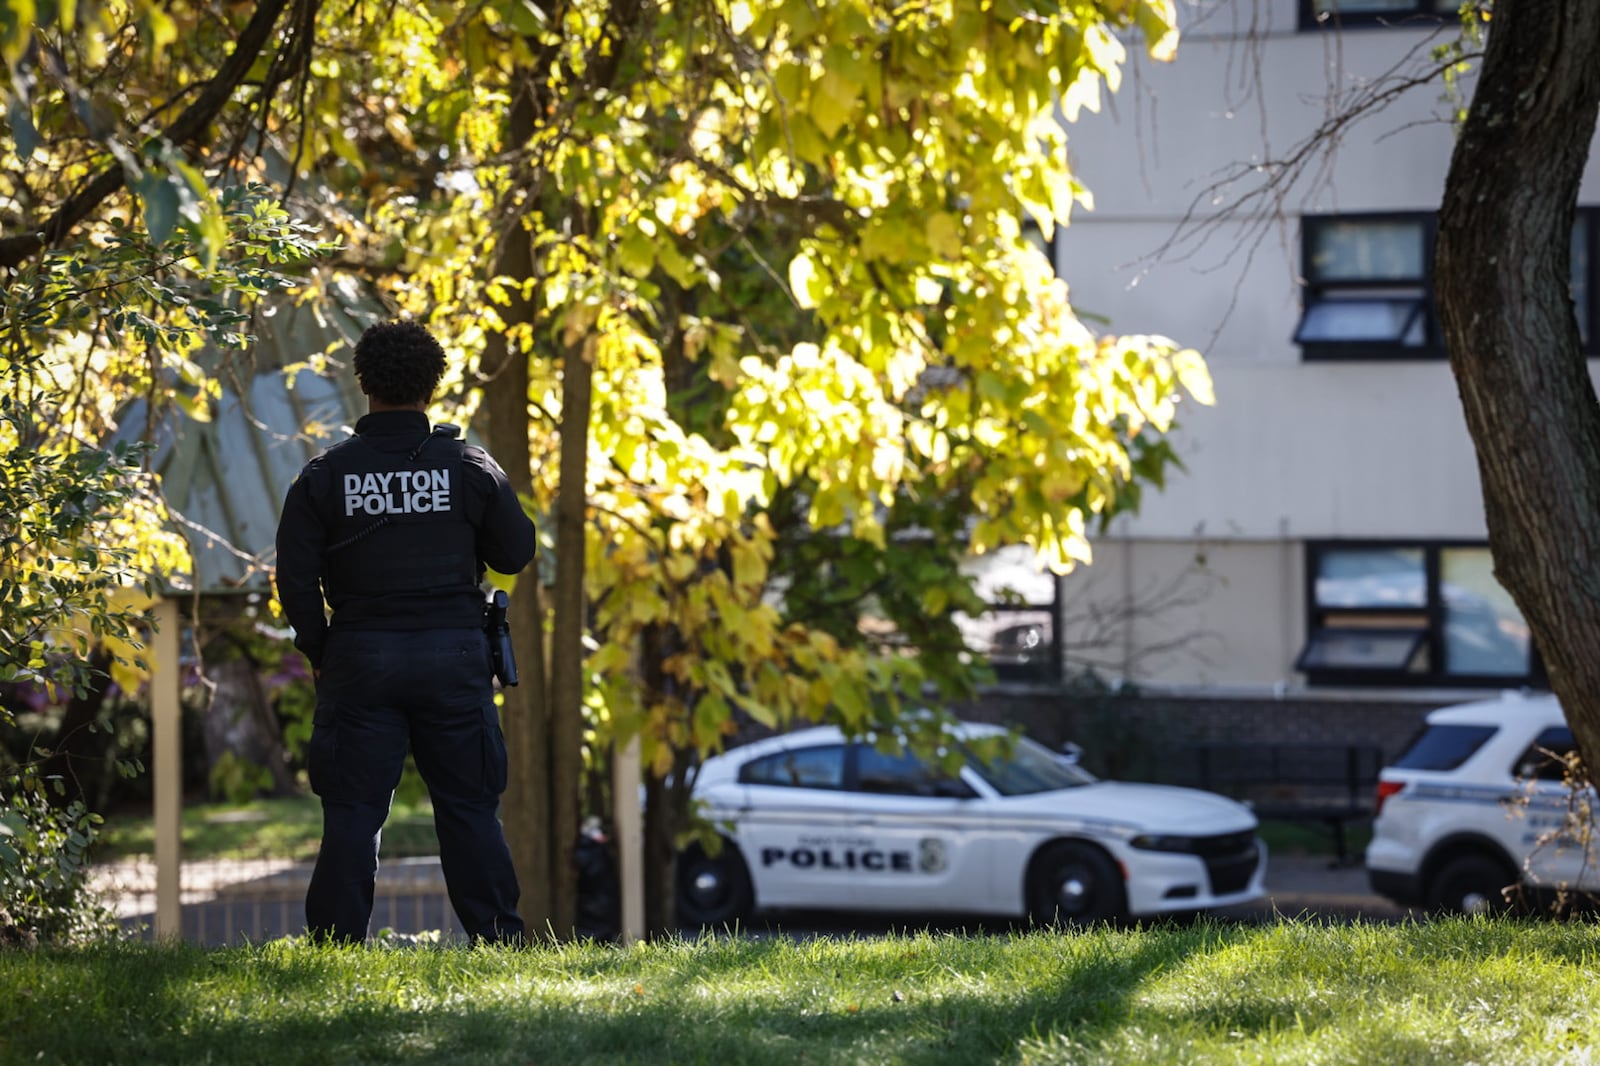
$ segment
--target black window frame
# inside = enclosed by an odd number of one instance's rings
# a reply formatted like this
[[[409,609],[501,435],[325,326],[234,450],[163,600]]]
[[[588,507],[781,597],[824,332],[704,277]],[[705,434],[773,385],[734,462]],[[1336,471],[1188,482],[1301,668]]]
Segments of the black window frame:
[[[1433,279],[1433,255],[1437,232],[1436,212],[1385,211],[1302,215],[1300,236],[1301,312],[1291,339],[1301,350],[1302,361],[1438,361],[1448,358],[1437,316]],[[1325,279],[1318,276],[1314,260],[1315,234],[1319,227],[1367,223],[1378,224],[1410,221],[1421,226],[1423,276],[1415,278],[1355,278]],[[1423,332],[1421,344],[1408,344],[1403,341],[1359,340],[1322,341],[1301,339],[1309,319],[1319,311],[1342,300],[1360,300],[1398,304],[1413,303]],[[1588,358],[1600,357],[1600,279],[1596,279],[1600,257],[1600,204],[1576,208],[1574,254],[1582,257],[1586,287],[1574,309],[1579,324],[1581,352]]]
[[[1479,540],[1360,539],[1307,540],[1304,545],[1305,641],[1293,667],[1305,676],[1309,686],[1363,686],[1456,688],[1519,687],[1548,688],[1548,677],[1536,642],[1530,636],[1527,673],[1505,674],[1449,672],[1446,651],[1447,606],[1443,595],[1443,553],[1458,549],[1487,549],[1487,543]],[[1377,606],[1373,605],[1321,606],[1317,599],[1318,561],[1323,552],[1386,551],[1396,550],[1421,551],[1424,586],[1421,605]],[[1358,617],[1376,632],[1396,632],[1420,625],[1425,631],[1417,650],[1426,652],[1426,668],[1422,670],[1345,667],[1337,668],[1311,666],[1307,660],[1325,633],[1350,629],[1348,620]],[[1374,625],[1387,617],[1394,620],[1392,626]]]
[[[1416,29],[1436,27],[1448,19],[1456,20],[1460,0],[1414,0],[1405,8],[1335,11],[1319,15],[1316,9],[1316,0],[1298,0],[1298,28],[1302,31],[1313,31],[1352,28],[1378,28],[1399,27]]]
[[[1429,212],[1363,212],[1359,213],[1304,215],[1301,222],[1302,312],[1293,337],[1305,360],[1436,360],[1446,358],[1434,305],[1431,265],[1436,234],[1436,216]],[[1326,279],[1319,277],[1315,264],[1316,232],[1322,227],[1365,224],[1415,223],[1419,228],[1422,274],[1414,278]],[[1300,339],[1308,321],[1319,309],[1353,301],[1377,301],[1413,305],[1406,326],[1394,341],[1365,340],[1309,341]],[[1411,322],[1419,321],[1422,337],[1421,344],[1408,344],[1402,340]]]

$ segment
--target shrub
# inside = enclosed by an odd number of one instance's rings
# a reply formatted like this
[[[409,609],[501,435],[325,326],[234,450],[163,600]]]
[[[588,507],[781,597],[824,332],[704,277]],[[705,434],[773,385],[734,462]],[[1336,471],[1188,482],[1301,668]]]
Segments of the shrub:
[[[53,804],[47,790],[54,780],[45,781],[26,773],[16,773],[2,781],[5,796],[0,806],[0,947],[78,943],[115,933],[116,920],[88,891],[88,853],[101,818],[76,801],[63,807]]]

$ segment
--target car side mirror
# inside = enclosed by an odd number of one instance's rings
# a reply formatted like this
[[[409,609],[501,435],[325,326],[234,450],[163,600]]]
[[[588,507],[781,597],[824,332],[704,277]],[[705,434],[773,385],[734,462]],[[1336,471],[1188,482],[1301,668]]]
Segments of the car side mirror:
[[[1072,766],[1079,765],[1083,752],[1081,746],[1073,742],[1069,741],[1063,743],[1057,756],[1062,762]]]

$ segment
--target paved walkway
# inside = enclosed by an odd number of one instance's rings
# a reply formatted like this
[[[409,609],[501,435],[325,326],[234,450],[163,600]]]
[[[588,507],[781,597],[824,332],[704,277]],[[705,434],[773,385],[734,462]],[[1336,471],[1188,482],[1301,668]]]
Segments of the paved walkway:
[[[183,863],[181,877],[181,918],[184,940],[207,945],[262,941],[304,932],[304,899],[313,863],[288,860],[227,860]],[[389,859],[380,864],[372,925],[373,931],[389,930],[407,937],[438,933],[447,937],[465,936],[448,902],[439,861],[435,858]],[[136,860],[96,867],[90,881],[127,930],[148,934],[154,923],[156,871],[153,861]]]
[[[1278,915],[1288,917],[1307,915],[1343,918],[1361,918],[1376,921],[1394,921],[1421,913],[1408,908],[1402,908],[1372,893],[1366,868],[1359,863],[1335,866],[1327,857],[1299,856],[1271,856],[1266,877],[1267,898],[1261,902],[1228,909],[1219,913],[1237,917]]]
[[[185,940],[210,945],[260,941],[301,933],[304,928],[303,900],[312,864],[285,860],[186,862],[182,876],[182,921]],[[1395,921],[1414,913],[1373,895],[1363,866],[1333,866],[1326,857],[1274,856],[1269,862],[1265,900],[1220,911],[1219,915],[1249,922],[1301,916]],[[406,936],[429,936],[436,932],[447,938],[464,936],[449,905],[437,858],[385,860],[380,866],[372,928]],[[155,871],[153,862],[137,861],[96,867],[92,882],[127,928],[133,930],[154,925]]]

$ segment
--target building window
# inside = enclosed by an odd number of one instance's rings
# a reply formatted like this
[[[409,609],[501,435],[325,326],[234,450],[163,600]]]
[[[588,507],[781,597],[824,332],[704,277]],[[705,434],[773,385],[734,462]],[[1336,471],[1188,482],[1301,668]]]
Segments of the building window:
[[[1443,19],[1457,17],[1461,0],[1299,0],[1299,25],[1302,30],[1364,26],[1437,26]]]
[[[1495,578],[1488,548],[1480,544],[1425,544],[1378,542],[1314,542],[1307,545],[1308,639],[1294,666],[1313,684],[1542,684],[1542,672],[1526,625],[1510,597]]]
[[[1434,234],[1432,218],[1426,215],[1308,217],[1303,220],[1303,276],[1305,280],[1304,311],[1294,337],[1307,358],[1414,358],[1443,356],[1431,304],[1431,252]]]
[[[1303,313],[1293,337],[1305,359],[1442,359],[1445,353],[1434,308],[1432,254],[1436,231],[1435,217],[1428,213],[1307,216],[1302,220]],[[1571,243],[1572,294],[1583,352],[1600,355],[1594,325],[1600,318],[1590,267],[1600,250],[1600,208],[1579,208]]]

